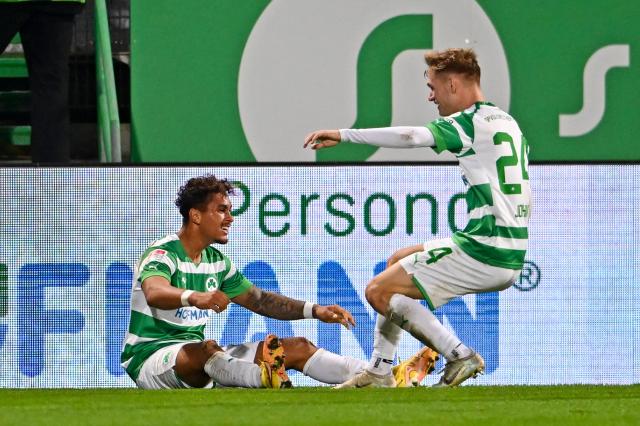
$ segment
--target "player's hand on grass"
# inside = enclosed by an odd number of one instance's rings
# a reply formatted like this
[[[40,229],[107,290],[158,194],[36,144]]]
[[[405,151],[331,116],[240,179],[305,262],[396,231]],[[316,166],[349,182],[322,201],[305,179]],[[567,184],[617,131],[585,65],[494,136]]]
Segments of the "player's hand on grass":
[[[305,139],[304,146],[306,149],[309,145],[311,149],[316,150],[335,146],[335,145],[339,144],[341,139],[339,130],[318,130],[307,135]]]
[[[209,292],[195,292],[189,296],[189,300],[192,306],[202,309],[213,309],[217,314],[225,310],[230,302],[230,300],[225,293],[217,290]]]
[[[355,327],[356,323],[351,313],[345,309],[338,305],[323,306],[321,305],[314,305],[313,316],[320,321],[327,323],[340,323],[348,329],[351,327]]]

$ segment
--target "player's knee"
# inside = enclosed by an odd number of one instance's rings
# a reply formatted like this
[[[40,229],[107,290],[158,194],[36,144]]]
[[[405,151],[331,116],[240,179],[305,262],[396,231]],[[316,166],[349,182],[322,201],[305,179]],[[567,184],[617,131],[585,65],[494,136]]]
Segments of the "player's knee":
[[[402,259],[401,253],[400,252],[396,252],[389,257],[386,262],[386,269],[390,268],[393,264],[397,263],[398,261]]]
[[[365,290],[365,296],[370,305],[379,313],[384,313],[386,309],[387,301],[388,298],[385,291],[378,278],[374,277],[374,278],[367,286]]]
[[[213,355],[215,352],[222,351],[222,349],[215,340],[206,340],[202,342],[201,346],[203,351],[207,358]]]
[[[294,370],[302,371],[307,361],[318,349],[311,341],[304,337],[290,337],[292,338],[281,339],[285,350],[285,362],[286,368],[296,369]]]
[[[298,336],[300,337],[294,337],[283,339],[283,343],[285,347],[285,353],[289,351],[301,354],[306,354],[315,352],[317,348],[311,341],[304,337]]]

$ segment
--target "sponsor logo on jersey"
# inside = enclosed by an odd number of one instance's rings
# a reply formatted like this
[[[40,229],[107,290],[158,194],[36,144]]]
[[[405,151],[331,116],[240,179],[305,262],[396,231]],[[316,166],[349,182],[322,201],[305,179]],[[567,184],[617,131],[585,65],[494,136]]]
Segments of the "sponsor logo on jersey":
[[[209,312],[206,310],[201,310],[197,308],[180,308],[176,310],[175,317],[184,320],[188,320],[195,321],[200,320],[204,318],[209,318]]]

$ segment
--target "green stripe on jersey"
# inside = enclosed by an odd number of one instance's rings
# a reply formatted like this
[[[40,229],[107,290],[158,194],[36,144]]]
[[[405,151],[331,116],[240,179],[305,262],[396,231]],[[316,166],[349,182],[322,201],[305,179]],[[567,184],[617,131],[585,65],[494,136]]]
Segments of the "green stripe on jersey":
[[[466,194],[466,199],[468,208],[468,212],[476,208],[484,206],[493,206],[493,199],[490,184],[480,184],[476,185],[470,186]]]
[[[494,215],[486,215],[479,219],[470,219],[463,232],[468,235],[506,238],[517,239],[528,239],[528,228],[524,227],[516,227],[496,226],[496,219]]]
[[[496,234],[495,236],[504,238],[519,239],[528,239],[528,227],[516,227],[496,226]]]
[[[522,269],[526,253],[526,250],[507,249],[494,247],[480,243],[469,236],[462,232],[456,232],[453,236],[453,242],[461,248],[466,254],[482,263],[488,264],[494,266],[509,269],[517,270]]]
[[[235,270],[231,261],[218,250],[210,246],[203,250],[200,263],[196,265],[187,255],[179,239],[175,238],[161,245],[150,247],[142,258],[141,268],[139,277],[141,281],[152,275],[158,275],[166,277],[170,275],[169,281],[174,287],[204,292],[208,291],[219,290],[223,292],[230,298],[243,294],[248,290],[251,284],[239,271]],[[172,265],[175,270],[171,273]]]
[[[495,104],[485,101],[479,101],[474,104],[474,113],[478,111],[479,110],[481,106],[486,106],[495,107]]]
[[[473,149],[474,148],[470,148],[456,157],[460,158],[467,157],[477,154],[476,153]]]
[[[170,339],[174,340],[180,338],[188,340],[204,340],[204,325],[192,326],[182,326],[169,323],[157,318],[135,311],[131,311],[131,318],[129,332],[139,336],[144,336],[145,338],[164,339]],[[197,315],[199,315],[199,319],[210,317],[208,310],[200,310],[196,308],[189,308]],[[182,308],[176,311],[176,316],[180,315]]]
[[[462,113],[453,116],[454,120],[460,125],[466,135],[470,138],[473,144],[475,134],[473,122],[473,113],[462,112]]]
[[[445,119],[438,119],[427,124],[427,128],[433,133],[436,144],[433,148],[438,154],[446,150],[454,153],[459,153],[464,145],[455,127]]]

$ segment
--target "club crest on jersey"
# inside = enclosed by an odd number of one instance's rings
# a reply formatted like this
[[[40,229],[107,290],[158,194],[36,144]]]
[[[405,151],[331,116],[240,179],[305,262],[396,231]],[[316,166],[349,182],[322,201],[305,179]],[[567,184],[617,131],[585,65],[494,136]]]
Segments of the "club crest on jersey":
[[[219,288],[219,284],[215,276],[212,276],[208,278],[207,279],[205,283],[205,284],[207,291],[213,291]]]

